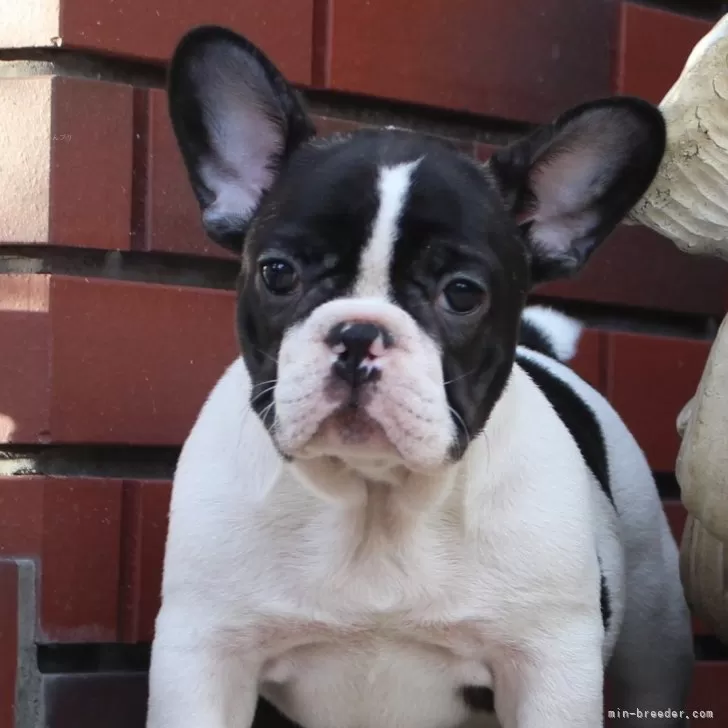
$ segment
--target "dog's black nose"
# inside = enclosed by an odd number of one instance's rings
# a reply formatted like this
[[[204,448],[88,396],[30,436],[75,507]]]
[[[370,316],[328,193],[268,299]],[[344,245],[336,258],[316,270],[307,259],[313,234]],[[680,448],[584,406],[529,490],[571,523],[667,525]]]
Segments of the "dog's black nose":
[[[342,322],[333,327],[326,338],[326,343],[338,356],[333,365],[333,371],[342,379],[354,387],[377,378],[380,373],[378,368],[373,365],[373,361],[392,345],[392,337],[385,329],[373,323],[367,322]]]

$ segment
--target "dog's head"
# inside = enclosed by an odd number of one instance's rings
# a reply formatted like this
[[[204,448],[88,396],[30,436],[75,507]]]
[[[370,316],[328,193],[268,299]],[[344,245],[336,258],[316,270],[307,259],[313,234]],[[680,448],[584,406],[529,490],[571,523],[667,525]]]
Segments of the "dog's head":
[[[293,90],[265,55],[240,36],[220,28],[199,28],[187,35],[178,47],[171,66],[169,96],[172,122],[210,238],[242,255],[237,322],[242,351],[252,382],[251,402],[280,451],[292,459],[331,455],[354,464],[402,464],[411,470],[427,471],[459,457],[485,424],[508,379],[512,367],[522,309],[532,284],[575,272],[643,194],[656,173],[665,145],[664,121],[656,109],[643,101],[623,98],[589,103],[573,110],[519,142],[497,152],[485,167],[439,141],[400,130],[365,130],[324,140],[315,138],[314,127]]]

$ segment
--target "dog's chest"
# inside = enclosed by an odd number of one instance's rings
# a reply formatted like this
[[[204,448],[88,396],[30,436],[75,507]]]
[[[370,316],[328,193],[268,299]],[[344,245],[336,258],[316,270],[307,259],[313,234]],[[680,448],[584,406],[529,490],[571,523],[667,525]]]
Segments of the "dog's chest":
[[[340,629],[318,625],[297,625],[298,635],[310,634],[311,640],[287,651],[267,664],[261,687],[261,693],[282,711],[305,728],[381,728],[386,725],[401,728],[460,728],[466,726],[483,726],[491,714],[487,705],[492,684],[491,672],[476,645],[482,641],[478,630],[464,625],[443,625],[409,624],[403,619],[377,619],[375,626],[352,626]],[[483,696],[480,704],[474,703],[473,695]]]
[[[465,531],[457,517],[441,517],[431,523],[419,523],[412,527],[378,516],[370,520],[343,522],[327,512],[299,513],[297,519],[275,523],[275,533],[259,534],[241,576],[241,601],[257,604],[256,612],[284,620],[317,623],[345,629],[372,626],[402,627],[408,629],[419,624],[451,626],[490,616],[494,618],[508,608],[514,589],[502,589],[504,581],[514,586],[515,573],[506,579],[502,553],[496,553]],[[253,574],[247,569],[252,564],[260,565]]]
[[[439,523],[437,528],[426,528],[393,544],[386,531],[371,531],[365,539],[337,539],[338,529],[322,528],[318,535],[328,534],[330,542],[307,548],[301,540],[294,554],[299,571],[277,581],[271,650],[276,655],[266,663],[261,692],[276,706],[305,728],[459,728],[463,726],[482,726],[489,713],[471,708],[474,688],[487,698],[492,682],[490,664],[499,637],[511,631],[505,624],[507,611],[494,573],[476,547],[470,547],[456,524]]]

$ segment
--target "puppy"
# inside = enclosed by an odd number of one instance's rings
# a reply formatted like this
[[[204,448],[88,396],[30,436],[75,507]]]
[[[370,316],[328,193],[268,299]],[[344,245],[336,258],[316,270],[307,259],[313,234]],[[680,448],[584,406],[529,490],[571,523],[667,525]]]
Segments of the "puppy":
[[[545,308],[523,309],[533,284],[575,272],[643,194],[653,178],[664,151],[665,131],[660,113],[646,102],[625,98],[586,103],[499,152],[484,166],[433,139],[393,129],[361,131],[320,141],[294,92],[268,58],[246,40],[221,28],[200,28],[183,38],[171,64],[169,100],[174,129],[210,238],[241,255],[237,329],[242,353],[212,391],[183,449],[174,483],[161,605],[153,648],[148,728],[250,728],[259,694],[304,728],[451,728],[487,725],[492,708],[503,728],[594,728],[603,724],[603,683],[606,670],[616,706],[624,710],[675,710],[652,726],[678,726],[692,666],[691,627],[678,576],[677,555],[646,459],[610,404],[565,366],[578,344],[579,324]]]

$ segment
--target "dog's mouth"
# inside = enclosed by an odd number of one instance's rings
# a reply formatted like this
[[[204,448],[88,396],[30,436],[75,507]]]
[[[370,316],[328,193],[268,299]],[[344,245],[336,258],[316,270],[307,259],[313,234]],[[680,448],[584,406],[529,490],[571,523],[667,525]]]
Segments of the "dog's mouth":
[[[333,447],[380,450],[392,450],[393,446],[382,425],[378,422],[353,400],[349,401],[334,411],[322,421],[314,438],[317,444]]]
[[[429,470],[440,465],[448,457],[447,448],[452,436],[443,389],[429,370],[425,373],[417,371],[411,357],[392,355],[378,377],[361,381],[346,381],[326,370],[330,357],[312,360],[307,368],[302,362],[295,362],[278,377],[275,400],[276,404],[275,423],[270,432],[280,452],[291,460],[310,460],[323,457],[338,458],[358,470],[367,470],[375,463],[386,463],[393,467],[404,467],[410,470]]]

